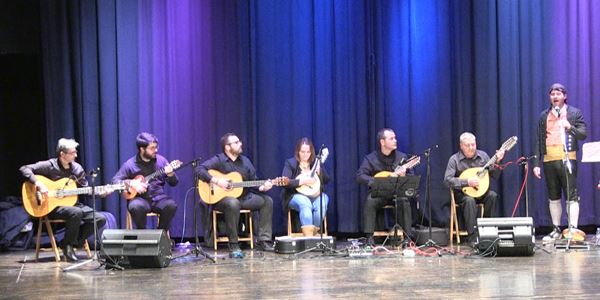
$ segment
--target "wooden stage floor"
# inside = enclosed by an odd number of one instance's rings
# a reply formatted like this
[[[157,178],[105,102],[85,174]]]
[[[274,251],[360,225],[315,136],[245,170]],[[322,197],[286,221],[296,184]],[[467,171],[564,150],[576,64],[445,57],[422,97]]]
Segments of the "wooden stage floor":
[[[246,259],[218,259],[216,263],[192,255],[172,260],[170,267],[159,269],[141,269],[129,268],[122,271],[97,268],[98,263],[94,262],[76,270],[63,273],[62,268],[72,265],[65,262],[55,263],[50,252],[43,253],[40,262],[33,262],[34,251],[7,252],[0,254],[0,278],[1,290],[0,299],[144,299],[183,298],[231,299],[348,298],[377,298],[392,299],[415,298],[423,299],[440,298],[450,299],[499,298],[555,298],[600,299],[600,250],[593,247],[589,250],[558,250],[551,246],[542,247],[549,252],[537,249],[533,256],[483,258],[467,255],[471,248],[454,246],[455,254],[446,253],[442,255],[407,257],[396,253],[364,257],[328,256],[315,252],[299,256],[245,250]],[[173,252],[174,257],[186,253],[184,249]],[[349,243],[338,243],[339,250]]]

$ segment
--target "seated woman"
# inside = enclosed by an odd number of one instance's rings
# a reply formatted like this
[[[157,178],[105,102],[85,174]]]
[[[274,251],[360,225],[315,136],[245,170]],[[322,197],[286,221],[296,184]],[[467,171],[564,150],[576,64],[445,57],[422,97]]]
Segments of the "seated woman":
[[[326,193],[322,193],[321,183],[323,186],[330,180],[325,170],[320,168],[320,165],[316,159],[315,150],[312,142],[308,138],[304,137],[299,140],[296,145],[294,157],[287,159],[282,172],[282,176],[295,179],[291,180],[289,185],[284,189],[282,198],[284,211],[291,209],[299,212],[300,220],[303,236],[313,236],[319,232],[321,224],[320,199],[322,199],[323,217],[326,214],[329,198]]]

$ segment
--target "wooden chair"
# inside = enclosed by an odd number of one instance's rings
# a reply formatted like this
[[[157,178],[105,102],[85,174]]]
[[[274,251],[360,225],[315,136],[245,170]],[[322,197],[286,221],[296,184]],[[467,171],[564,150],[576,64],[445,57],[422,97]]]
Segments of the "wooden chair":
[[[393,230],[375,230],[373,234],[374,237],[379,237],[384,236],[386,237],[393,236],[394,233]],[[381,208],[385,209],[389,209],[393,211],[395,214],[395,206],[392,204],[387,204],[389,205],[385,205]],[[401,229],[398,233],[398,237],[402,240],[404,239],[404,231],[402,230]]]
[[[291,220],[292,214],[291,216],[291,211],[289,208],[288,213],[287,231],[287,235],[291,237],[300,237],[304,235],[300,232],[293,232],[292,224]],[[326,236],[328,235],[327,226],[327,221],[326,214],[323,219],[323,223],[324,227],[323,235]]]
[[[65,220],[61,219],[50,219],[46,216],[38,218],[38,222],[39,220],[36,242],[35,261],[38,261],[40,251],[53,250],[56,262],[60,262],[60,256],[59,251],[62,251],[57,245],[52,227],[52,224],[65,223]],[[52,248],[50,249],[45,248],[41,248],[41,239],[42,227],[46,227],[47,232]],[[91,253],[89,245],[86,238],[83,245],[89,259],[91,257]]]
[[[244,214],[246,219],[246,223],[249,229],[249,237],[238,237],[238,241],[250,241],[250,248],[252,249],[254,248],[253,231],[253,222],[252,211],[248,209],[241,209],[239,214]],[[217,242],[229,242],[227,235],[219,237],[217,230],[217,216],[223,213],[213,208],[212,212],[213,242],[215,252],[217,249]]]
[[[467,236],[468,232],[465,230],[460,230],[458,222],[457,213],[458,204],[456,204],[454,193],[452,188],[449,189],[451,198],[450,209],[450,224],[449,237],[451,245],[453,245],[453,238],[456,238],[457,244],[460,244],[460,236]],[[477,206],[480,211],[480,217],[483,217],[484,213],[484,206],[482,203],[478,203]]]
[[[127,211],[126,218],[126,229],[130,230],[134,228],[133,227],[132,217],[129,211]],[[156,217],[157,219],[157,226],[158,226],[160,218],[160,214],[151,212],[146,214],[146,217]]]

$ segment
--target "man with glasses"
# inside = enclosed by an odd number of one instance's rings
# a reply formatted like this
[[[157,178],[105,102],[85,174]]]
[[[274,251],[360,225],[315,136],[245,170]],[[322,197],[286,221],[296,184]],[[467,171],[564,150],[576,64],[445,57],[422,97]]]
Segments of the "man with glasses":
[[[168,230],[177,208],[177,202],[165,193],[164,187],[167,182],[170,186],[175,186],[178,182],[178,178],[174,171],[173,165],[181,165],[177,159],[169,163],[166,158],[158,154],[158,140],[154,134],[143,132],[136,136],[136,146],[138,150],[137,154],[126,161],[113,178],[113,183],[119,183],[125,181],[130,188],[130,192],[132,196],[128,203],[128,208],[137,229],[146,229],[146,214],[152,212],[159,214],[158,229]],[[146,181],[145,177],[154,173],[160,171],[151,180]]]
[[[84,187],[88,185],[85,172],[81,165],[76,162],[78,143],[72,139],[60,138],[56,149],[57,157],[31,164],[22,166],[20,169],[21,174],[29,181],[35,185],[38,192],[43,195],[48,196],[49,189],[44,183],[36,178],[36,175],[41,175],[53,181],[68,178],[76,182],[78,187]],[[60,206],[56,208],[47,215],[49,219],[61,219],[65,221],[65,232],[64,237],[60,244],[63,251],[63,254],[67,261],[77,261],[78,259],[72,247],[82,247],[86,238],[93,234],[94,226],[94,215],[98,228],[102,227],[106,222],[106,218],[101,214],[93,214],[93,209],[78,202],[73,206]],[[48,201],[44,197],[40,197],[40,201]]]
[[[242,258],[243,254],[238,243],[238,229],[240,213],[240,209],[248,209],[260,212],[259,229],[259,240],[257,244],[258,249],[266,251],[273,251],[273,247],[270,242],[272,238],[272,222],[273,202],[271,197],[265,194],[273,186],[270,181],[266,181],[265,183],[257,188],[245,188],[241,196],[237,198],[229,197],[225,197],[215,204],[213,208],[223,213],[225,220],[229,242],[230,257],[237,258]],[[226,133],[220,140],[223,152],[216,155],[199,165],[196,171],[200,180],[216,185],[226,190],[229,189],[230,182],[225,178],[220,178],[209,174],[208,170],[215,170],[225,174],[236,172],[242,176],[243,181],[253,180],[257,179],[255,168],[250,160],[246,156],[242,155],[242,143],[238,137],[232,133]]]

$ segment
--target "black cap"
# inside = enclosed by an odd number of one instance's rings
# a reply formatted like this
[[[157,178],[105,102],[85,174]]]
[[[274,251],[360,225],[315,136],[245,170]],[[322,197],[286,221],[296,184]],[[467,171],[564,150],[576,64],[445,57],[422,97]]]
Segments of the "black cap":
[[[549,90],[549,94],[553,91],[557,90],[558,91],[563,92],[561,93],[567,94],[567,91],[563,84],[557,83],[553,83],[555,84],[552,84]]]

